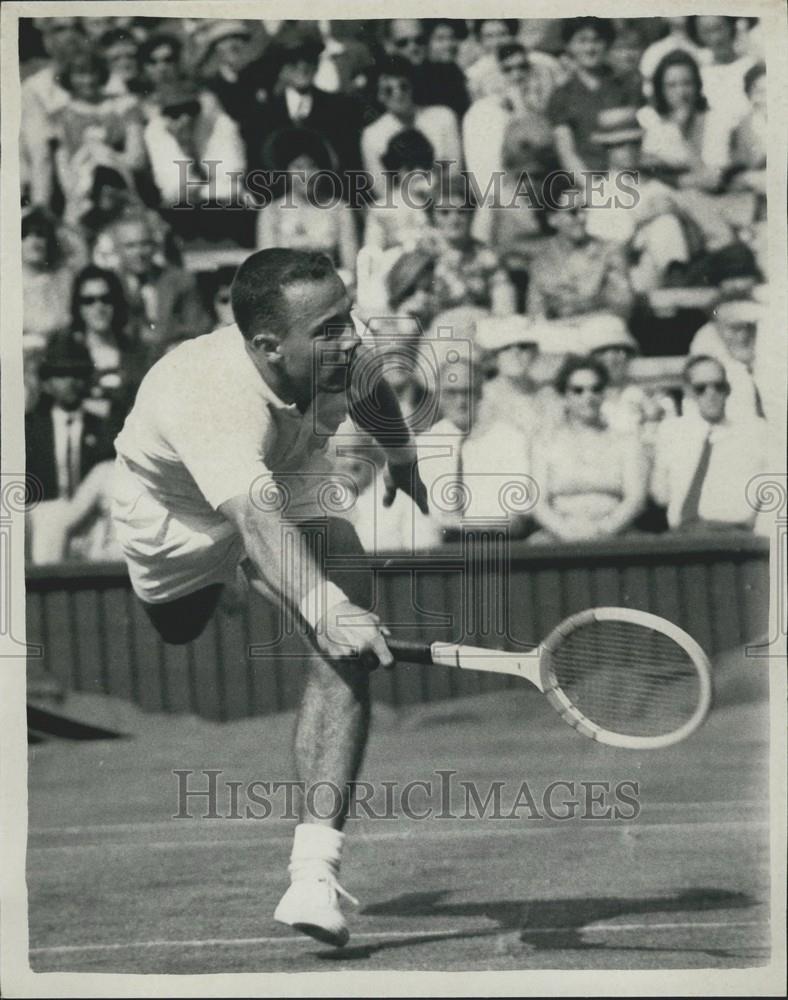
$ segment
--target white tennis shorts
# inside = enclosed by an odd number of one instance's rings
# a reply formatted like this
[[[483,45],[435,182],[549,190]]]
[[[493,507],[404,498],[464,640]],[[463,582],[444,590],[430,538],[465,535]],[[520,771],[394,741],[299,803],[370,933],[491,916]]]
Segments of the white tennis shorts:
[[[121,458],[116,460],[112,511],[116,535],[126,561],[133,589],[139,598],[148,603],[164,603],[197,591],[210,584],[231,582],[235,578],[238,565],[245,555],[242,541],[234,526],[228,522],[212,524],[203,518],[173,513],[148,493]]]

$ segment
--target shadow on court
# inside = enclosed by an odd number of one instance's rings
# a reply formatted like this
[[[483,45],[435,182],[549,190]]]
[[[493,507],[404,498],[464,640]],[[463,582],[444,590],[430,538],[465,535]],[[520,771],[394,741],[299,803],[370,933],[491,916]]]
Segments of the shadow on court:
[[[454,903],[444,902],[445,892],[408,893],[363,909],[363,915],[399,917],[485,918],[495,922],[495,927],[479,931],[458,931],[452,934],[426,934],[422,937],[378,942],[319,954],[321,960],[349,961],[366,959],[379,952],[439,941],[494,937],[507,932],[519,932],[519,941],[534,951],[689,951],[721,958],[735,957],[741,952],[703,946],[696,948],[663,946],[651,947],[640,944],[629,946],[603,940],[589,941],[583,938],[583,931],[592,924],[621,917],[752,908],[760,903],[746,893],[709,888],[697,888],[666,897],[631,899],[615,897],[583,897],[558,900],[527,900]],[[605,929],[595,929],[601,936]]]

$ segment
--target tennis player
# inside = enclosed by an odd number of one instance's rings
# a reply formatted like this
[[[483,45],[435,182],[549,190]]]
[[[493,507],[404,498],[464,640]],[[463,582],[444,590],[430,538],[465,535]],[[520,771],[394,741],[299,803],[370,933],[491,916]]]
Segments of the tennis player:
[[[324,451],[329,438],[348,414],[383,445],[387,458],[385,505],[402,489],[427,513],[426,491],[418,473],[414,443],[394,395],[383,379],[371,377],[373,355],[355,330],[346,288],[325,255],[269,248],[251,255],[240,267],[232,285],[232,308],[236,324],[183,343],[154,365],[143,380],[134,405],[116,442],[117,470],[113,515],[134,590],[164,641],[185,644],[200,635],[215,610],[223,587],[234,579],[240,563],[252,587],[281,606],[296,609],[308,626],[308,676],[296,728],[295,751],[299,777],[308,787],[322,781],[344,791],[338,816],[333,792],[326,784],[326,802],[316,798],[310,816],[303,807],[295,832],[289,868],[291,883],[275,911],[274,919],[330,944],[342,946],[350,937],[338,898],[350,898],[338,883],[348,785],[357,775],[366,743],[370,712],[369,669],[394,663],[378,618],[370,611],[369,574],[347,573],[328,579],[306,522],[325,515],[318,491],[331,467]],[[327,518],[329,550],[345,554],[364,552],[353,528],[340,518]],[[280,490],[280,503],[269,503],[272,488]],[[302,556],[292,561],[284,553],[288,548]]]

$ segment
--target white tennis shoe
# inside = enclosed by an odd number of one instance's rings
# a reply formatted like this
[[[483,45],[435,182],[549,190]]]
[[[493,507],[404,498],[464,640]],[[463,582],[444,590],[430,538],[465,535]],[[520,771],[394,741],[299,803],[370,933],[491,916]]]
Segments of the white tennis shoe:
[[[345,918],[340,907],[340,896],[358,907],[358,901],[341,887],[334,876],[328,873],[298,878],[291,883],[274,912],[274,919],[322,942],[337,947],[343,947],[350,937]]]

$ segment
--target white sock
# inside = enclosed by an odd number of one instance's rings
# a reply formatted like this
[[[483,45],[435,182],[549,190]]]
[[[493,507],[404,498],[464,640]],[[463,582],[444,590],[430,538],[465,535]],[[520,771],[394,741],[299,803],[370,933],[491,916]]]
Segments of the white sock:
[[[311,823],[301,823],[296,826],[289,868],[291,881],[307,877],[319,877],[328,875],[336,878],[339,872],[344,835],[341,831],[323,825]]]

